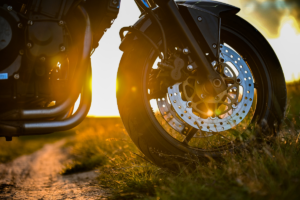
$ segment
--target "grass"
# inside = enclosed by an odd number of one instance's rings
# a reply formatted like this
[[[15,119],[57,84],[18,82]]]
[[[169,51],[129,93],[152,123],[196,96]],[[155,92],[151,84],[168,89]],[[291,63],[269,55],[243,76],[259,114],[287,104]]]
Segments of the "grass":
[[[132,143],[122,128],[120,122],[107,120],[104,126],[101,125],[101,120],[94,119],[95,125],[92,130],[88,128],[82,131],[77,133],[76,144],[73,152],[75,156],[74,165],[69,165],[66,169],[70,172],[76,172],[77,169],[83,170],[80,165],[86,167],[85,161],[90,164],[87,170],[94,168],[100,169],[99,178],[99,186],[112,188],[114,194],[113,199],[170,199],[174,200],[191,199],[237,199],[299,199],[300,195],[298,191],[300,187],[300,154],[299,135],[293,130],[280,131],[280,135],[270,147],[267,143],[249,143],[245,150],[233,153],[226,153],[223,155],[224,161],[220,163],[213,160],[205,164],[201,163],[196,160],[192,160],[196,165],[194,169],[182,167],[179,173],[174,173],[158,167],[147,161],[139,152]],[[94,160],[94,155],[100,158],[101,162],[91,164]]]
[[[271,145],[266,141],[262,143],[250,142],[244,150],[232,153],[224,153],[222,162],[217,162],[210,158],[210,162],[204,164],[195,159],[189,160],[195,168],[183,167],[176,173],[162,169],[154,165],[143,156],[131,141],[124,128],[119,118],[88,118],[74,130],[70,132],[70,136],[76,131],[75,137],[69,137],[65,146],[72,147],[71,153],[73,161],[66,164],[61,173],[68,174],[95,169],[99,170],[99,186],[111,188],[113,194],[112,199],[146,199],[150,200],[167,199],[181,199],[234,199],[300,199],[300,156],[299,119],[300,108],[298,104],[300,97],[300,83],[288,85],[289,111],[283,127],[278,136]],[[43,146],[45,142],[54,141],[66,136],[60,133],[56,133],[47,136],[29,137],[21,137],[8,144],[1,139],[0,154],[1,162],[6,162],[20,155],[30,153]]]
[[[299,118],[300,108],[298,104],[300,98],[300,94],[298,88],[298,84],[288,86],[289,107],[291,108],[287,114],[286,122],[271,147],[268,142],[258,143],[254,141],[246,144],[248,146],[244,150],[232,153],[225,153],[223,156],[223,162],[217,162],[212,159],[206,164],[201,163],[196,160],[191,160],[195,167],[193,169],[186,167],[181,167],[180,173],[174,173],[158,167],[147,161],[130,140],[123,127],[120,119],[90,119],[89,126],[82,127],[77,133],[75,138],[69,141],[68,145],[73,146],[73,153],[74,159],[72,163],[67,164],[62,173],[66,174],[81,171],[93,169],[99,169],[99,186],[112,188],[113,194],[113,199],[170,199],[174,200],[179,199],[280,199],[300,199],[300,194],[298,191],[300,187],[300,154],[299,135],[297,126]]]
[[[123,126],[120,118],[87,118],[77,129],[76,133],[76,137],[68,140],[65,146],[72,146],[71,154],[73,157],[73,162],[67,163],[61,173],[64,174],[68,174],[76,172],[87,171],[106,164],[110,157],[116,155],[124,150],[135,150],[135,146],[132,144],[130,139],[127,135]]]
[[[300,80],[298,81],[297,81],[287,84],[288,100],[288,107],[287,109],[288,111],[286,115],[289,122],[288,122],[293,128],[296,124],[300,125],[300,106],[299,102],[300,98]],[[298,128],[299,130],[299,127]]]
[[[250,150],[237,153],[223,155],[224,163],[218,163],[212,160],[206,165],[198,164],[196,169],[192,172],[188,170],[183,169],[179,175],[170,176],[163,185],[156,190],[156,197],[148,199],[154,199],[158,197],[162,199],[197,199],[200,197],[204,199],[300,199],[300,194],[297,192],[300,187],[300,170],[299,166],[300,162],[299,156],[300,148],[298,141],[298,136],[293,136],[288,133],[283,133],[284,140],[277,140],[272,147],[266,144],[251,147]]]
[[[72,150],[73,162],[65,164],[65,168],[61,172],[61,174],[67,174],[80,172],[100,168],[102,172],[99,178],[99,184],[103,187],[107,187],[114,188],[114,193],[117,198],[130,198],[138,196],[151,195],[155,195],[155,188],[162,179],[161,179],[160,175],[165,175],[165,172],[148,161],[137,149],[127,134],[123,126],[120,118],[89,118],[78,129],[76,133],[76,137],[71,139],[67,142],[66,146],[72,146]]]
[[[12,141],[9,142],[5,141],[5,137],[0,137],[0,163],[5,163],[10,161],[22,155],[30,154],[36,151],[41,148],[47,143],[52,143],[66,137],[75,135],[75,130],[71,130],[69,131],[62,132],[58,132],[51,134],[34,136],[30,136],[14,137]]]

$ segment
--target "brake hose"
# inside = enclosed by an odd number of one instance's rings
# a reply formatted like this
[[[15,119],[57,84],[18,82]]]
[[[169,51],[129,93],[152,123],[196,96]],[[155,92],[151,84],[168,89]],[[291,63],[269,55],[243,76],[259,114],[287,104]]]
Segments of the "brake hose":
[[[159,58],[162,60],[164,60],[164,56],[162,56],[161,51],[160,51],[158,46],[144,33],[142,31],[138,30],[133,27],[123,27],[120,31],[120,37],[122,41],[125,37],[123,34],[126,30],[127,31],[134,33],[139,37],[140,36],[147,40],[146,41],[150,43],[158,54]]]
[[[152,19],[157,23],[161,32],[162,37],[163,49],[163,58],[161,58],[161,52],[160,52],[158,47],[157,46],[147,35],[140,31],[131,27],[123,27],[126,28],[131,28],[134,32],[139,34],[140,36],[144,37],[147,41],[151,43],[151,45],[155,48],[156,52],[158,49],[159,53],[159,57],[163,60],[165,60],[167,56],[167,44],[165,32],[163,27],[159,20],[152,10],[153,9],[146,7],[142,2],[141,4],[140,0],[135,0],[135,1],[150,17]],[[124,29],[121,29],[120,32],[120,36],[122,40],[124,38],[123,33],[123,32],[127,30]]]

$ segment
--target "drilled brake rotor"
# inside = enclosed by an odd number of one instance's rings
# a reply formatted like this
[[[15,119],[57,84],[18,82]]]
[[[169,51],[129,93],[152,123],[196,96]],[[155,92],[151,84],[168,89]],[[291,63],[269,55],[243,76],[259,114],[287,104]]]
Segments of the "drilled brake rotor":
[[[220,57],[224,59],[224,62],[221,67],[220,71],[224,81],[227,85],[227,90],[226,90],[215,96],[206,95],[202,93],[201,86],[193,76],[189,77],[183,82],[179,82],[168,88],[168,93],[166,98],[158,99],[157,101],[159,110],[169,125],[179,132],[184,134],[184,130],[188,125],[200,130],[199,133],[203,132],[219,132],[229,130],[238,124],[246,117],[250,110],[253,102],[254,92],[254,84],[252,74],[247,64],[239,54],[227,46],[221,45],[221,50]],[[197,135],[201,137],[200,133]]]

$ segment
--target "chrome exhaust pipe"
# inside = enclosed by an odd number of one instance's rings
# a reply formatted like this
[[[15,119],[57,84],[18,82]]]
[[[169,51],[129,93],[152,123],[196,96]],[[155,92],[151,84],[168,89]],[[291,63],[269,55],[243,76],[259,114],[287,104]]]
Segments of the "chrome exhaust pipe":
[[[75,113],[70,117],[64,120],[56,121],[49,121],[29,122],[17,121],[13,122],[7,121],[0,121],[0,136],[11,137],[15,136],[36,135],[47,134],[52,132],[68,130],[78,125],[85,118],[89,111],[91,105],[92,95],[92,91],[90,83],[91,83],[91,64],[86,74],[86,78],[84,80],[83,91],[81,95],[81,99],[79,107]]]

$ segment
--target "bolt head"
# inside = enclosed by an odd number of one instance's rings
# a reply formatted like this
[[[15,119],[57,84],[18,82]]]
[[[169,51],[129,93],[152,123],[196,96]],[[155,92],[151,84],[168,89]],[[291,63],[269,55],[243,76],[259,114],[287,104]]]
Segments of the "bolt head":
[[[20,78],[19,74],[15,74],[14,77],[15,79],[19,79]]]
[[[222,81],[218,79],[214,79],[213,82],[213,86],[218,88],[219,87],[222,85]]]
[[[190,100],[188,103],[187,101],[187,106],[188,108],[192,107],[192,102]]]
[[[203,19],[202,18],[202,17],[199,16],[197,19],[200,23]]]
[[[10,11],[14,10],[13,9],[13,7],[11,6],[7,6],[7,10]]]
[[[201,98],[203,99],[207,96],[205,94],[201,94]]]
[[[29,25],[33,25],[33,21],[32,20],[28,20],[27,24]]]
[[[195,68],[191,65],[188,65],[187,68],[188,71],[193,71],[194,69]]]
[[[22,28],[23,26],[23,24],[22,23],[18,23],[18,28]]]
[[[30,48],[32,47],[32,44],[31,43],[27,43],[27,47]]]
[[[66,50],[65,46],[61,46],[60,49],[60,51],[64,52]]]
[[[217,45],[215,44],[213,44],[213,48],[217,48]]]
[[[113,0],[112,4],[113,3],[115,5],[119,2],[117,0]]]
[[[19,52],[20,55],[24,55],[24,50],[21,49]]]
[[[186,55],[190,53],[188,48],[184,48],[183,50],[183,54],[185,54]]]
[[[215,61],[214,61],[211,63],[213,67],[216,66],[217,62]]]
[[[64,21],[60,20],[62,21],[59,21],[59,25],[61,26],[64,25]]]

